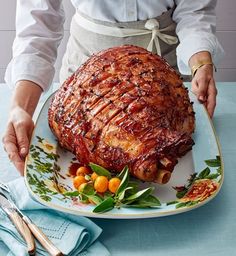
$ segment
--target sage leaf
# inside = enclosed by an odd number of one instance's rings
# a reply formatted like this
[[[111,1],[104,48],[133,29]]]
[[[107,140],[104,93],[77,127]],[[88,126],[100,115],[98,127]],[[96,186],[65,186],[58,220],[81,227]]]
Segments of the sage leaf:
[[[127,197],[132,195],[138,192],[138,183],[136,182],[128,182],[127,187],[131,188],[127,190],[126,189],[125,196]]]
[[[84,195],[81,193],[80,192],[79,197],[80,202],[87,204],[89,203],[88,197]]]
[[[145,202],[147,202],[156,206],[160,206],[161,204],[161,203],[158,198],[152,195],[150,195],[145,198]]]
[[[122,170],[117,176],[120,180],[122,180],[124,176],[127,171],[128,170],[129,170],[128,166],[125,166]]]
[[[105,199],[109,197],[112,197],[113,195],[110,191],[106,191],[103,195],[104,200]]]
[[[92,185],[87,183],[83,188],[82,193],[87,196],[90,195],[94,195],[96,193],[93,186]]]
[[[133,203],[129,204],[125,204],[122,206],[126,207],[143,208],[157,207],[161,205],[160,200],[155,197],[151,195],[147,196],[145,199],[134,201]]]
[[[210,171],[209,167],[206,167],[204,170],[199,173],[198,178],[199,179],[203,179],[207,177],[210,173]]]
[[[145,189],[144,189],[126,198],[125,199],[126,203],[130,203],[129,204],[133,202],[133,201],[145,199],[148,196],[154,191],[154,187],[150,187]]]
[[[125,167],[122,171],[123,174],[122,175],[123,177],[119,186],[115,194],[115,196],[118,195],[118,197],[120,193],[127,187],[129,180],[129,169]]]
[[[89,200],[90,198],[90,202],[91,201],[97,205],[101,204],[103,201],[103,199],[99,196],[96,194],[94,195],[85,195]],[[83,192],[82,194],[84,195]]]
[[[89,163],[89,165],[93,171],[99,175],[100,176],[105,176],[109,178],[110,180],[111,176],[111,173],[106,169],[98,165],[93,163]]]
[[[115,202],[113,198],[111,197],[109,197],[103,201],[93,209],[93,212],[98,213],[102,213],[110,210],[114,208]]]
[[[124,199],[125,195],[128,190],[132,190],[134,188],[130,187],[125,188],[120,194],[119,192],[118,199],[118,200],[122,201]]]
[[[138,186],[139,186],[137,182],[133,181],[129,181],[128,186],[133,188],[134,190],[138,190]]]
[[[85,185],[82,190],[83,191],[79,192],[80,196],[80,201],[84,203],[88,203],[90,198],[95,204],[99,204],[102,200],[103,199],[96,198],[99,196],[95,195],[96,193],[92,185],[90,184],[85,184]]]

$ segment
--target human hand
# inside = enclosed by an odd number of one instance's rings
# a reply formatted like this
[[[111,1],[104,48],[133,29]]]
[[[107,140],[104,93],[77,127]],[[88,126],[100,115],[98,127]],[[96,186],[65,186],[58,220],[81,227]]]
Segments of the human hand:
[[[13,163],[19,172],[23,175],[25,158],[29,150],[29,145],[31,136],[34,126],[31,116],[23,109],[19,107],[14,107],[10,112],[9,120],[7,126],[5,134],[3,138],[4,149],[7,153],[9,158]]]
[[[200,102],[204,104],[211,118],[213,117],[214,111],[216,104],[216,100],[217,90],[215,85],[215,81],[213,75],[213,67],[214,66],[206,64],[208,65],[204,65],[198,69],[194,76],[192,80],[192,90],[193,92],[197,97]]]
[[[213,65],[211,54],[210,52],[206,51],[200,51],[191,56],[189,60],[189,65],[192,71],[193,72],[194,72],[193,67],[199,65],[199,63],[212,63],[212,64],[205,64],[200,66],[194,74],[194,76],[192,80],[192,90],[193,92],[197,97],[200,102],[204,104],[208,112],[210,117],[212,118],[216,104],[216,100],[217,90],[215,85],[215,81],[213,75]]]
[[[9,118],[5,134],[3,138],[4,149],[8,154],[9,158],[20,172],[23,176],[25,158],[29,150],[29,145],[31,136],[34,126],[32,119],[33,114],[39,100],[42,90],[40,86],[31,81],[25,80],[21,80],[17,82],[11,101],[11,104]]]

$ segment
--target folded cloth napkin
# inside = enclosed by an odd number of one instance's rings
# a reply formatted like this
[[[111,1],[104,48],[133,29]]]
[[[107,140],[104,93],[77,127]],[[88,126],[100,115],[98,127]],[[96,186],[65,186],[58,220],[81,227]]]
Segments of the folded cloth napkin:
[[[66,213],[66,214],[53,210],[51,210],[32,199],[29,194],[25,185],[23,177],[22,177],[8,183],[8,185],[12,194],[12,199],[21,210],[26,215],[35,223],[62,252],[64,255],[75,256],[90,256],[94,255],[99,256],[107,256],[111,254],[108,251],[100,242],[96,241],[102,230],[97,225],[87,218]],[[26,245],[24,240],[13,225],[4,212],[0,209],[0,239],[9,249],[7,256],[23,256],[28,255]],[[49,255],[40,244],[36,242],[37,251],[36,255]]]

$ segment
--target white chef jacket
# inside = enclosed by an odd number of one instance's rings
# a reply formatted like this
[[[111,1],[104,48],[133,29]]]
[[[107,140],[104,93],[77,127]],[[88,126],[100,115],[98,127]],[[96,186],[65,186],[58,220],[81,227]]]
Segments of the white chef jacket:
[[[216,23],[215,8],[217,0],[118,0],[114,1],[110,0],[71,0],[72,4],[81,12],[95,19],[113,22],[125,22],[130,21],[145,20],[156,17],[160,15],[175,4],[177,6],[173,14],[173,19],[177,24],[176,30],[180,43],[177,49],[177,61],[179,69],[182,74],[190,74],[190,69],[188,65],[188,61],[192,55],[200,51],[209,51],[212,56],[215,66],[223,54],[223,50],[214,34],[215,34]],[[17,81],[22,80],[30,80],[41,86],[45,92],[51,84],[55,72],[54,65],[57,55],[57,49],[63,36],[63,26],[65,18],[63,9],[62,0],[35,0],[31,1],[23,0],[17,0],[16,25],[16,36],[13,45],[13,57],[6,70],[5,79],[9,86],[14,87]]]

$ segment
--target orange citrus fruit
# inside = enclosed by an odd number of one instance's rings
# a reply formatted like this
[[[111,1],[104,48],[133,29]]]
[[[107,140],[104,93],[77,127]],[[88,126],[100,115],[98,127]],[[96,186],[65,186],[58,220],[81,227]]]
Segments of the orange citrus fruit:
[[[76,189],[79,189],[80,185],[84,183],[87,183],[87,181],[84,176],[80,175],[78,176],[76,176],[73,180],[73,184]]]
[[[117,190],[121,182],[121,180],[119,178],[115,177],[109,180],[109,183],[108,187],[110,192],[115,193]]]
[[[103,176],[98,176],[95,180],[94,185],[94,189],[98,192],[102,193],[106,192],[108,188],[108,184],[109,182],[107,177]]]
[[[93,172],[91,176],[92,181],[94,182],[98,176],[98,174],[94,172]]]
[[[84,176],[90,174],[91,172],[89,168],[84,166],[82,166],[78,168],[76,172],[76,176],[80,176],[80,175]]]

